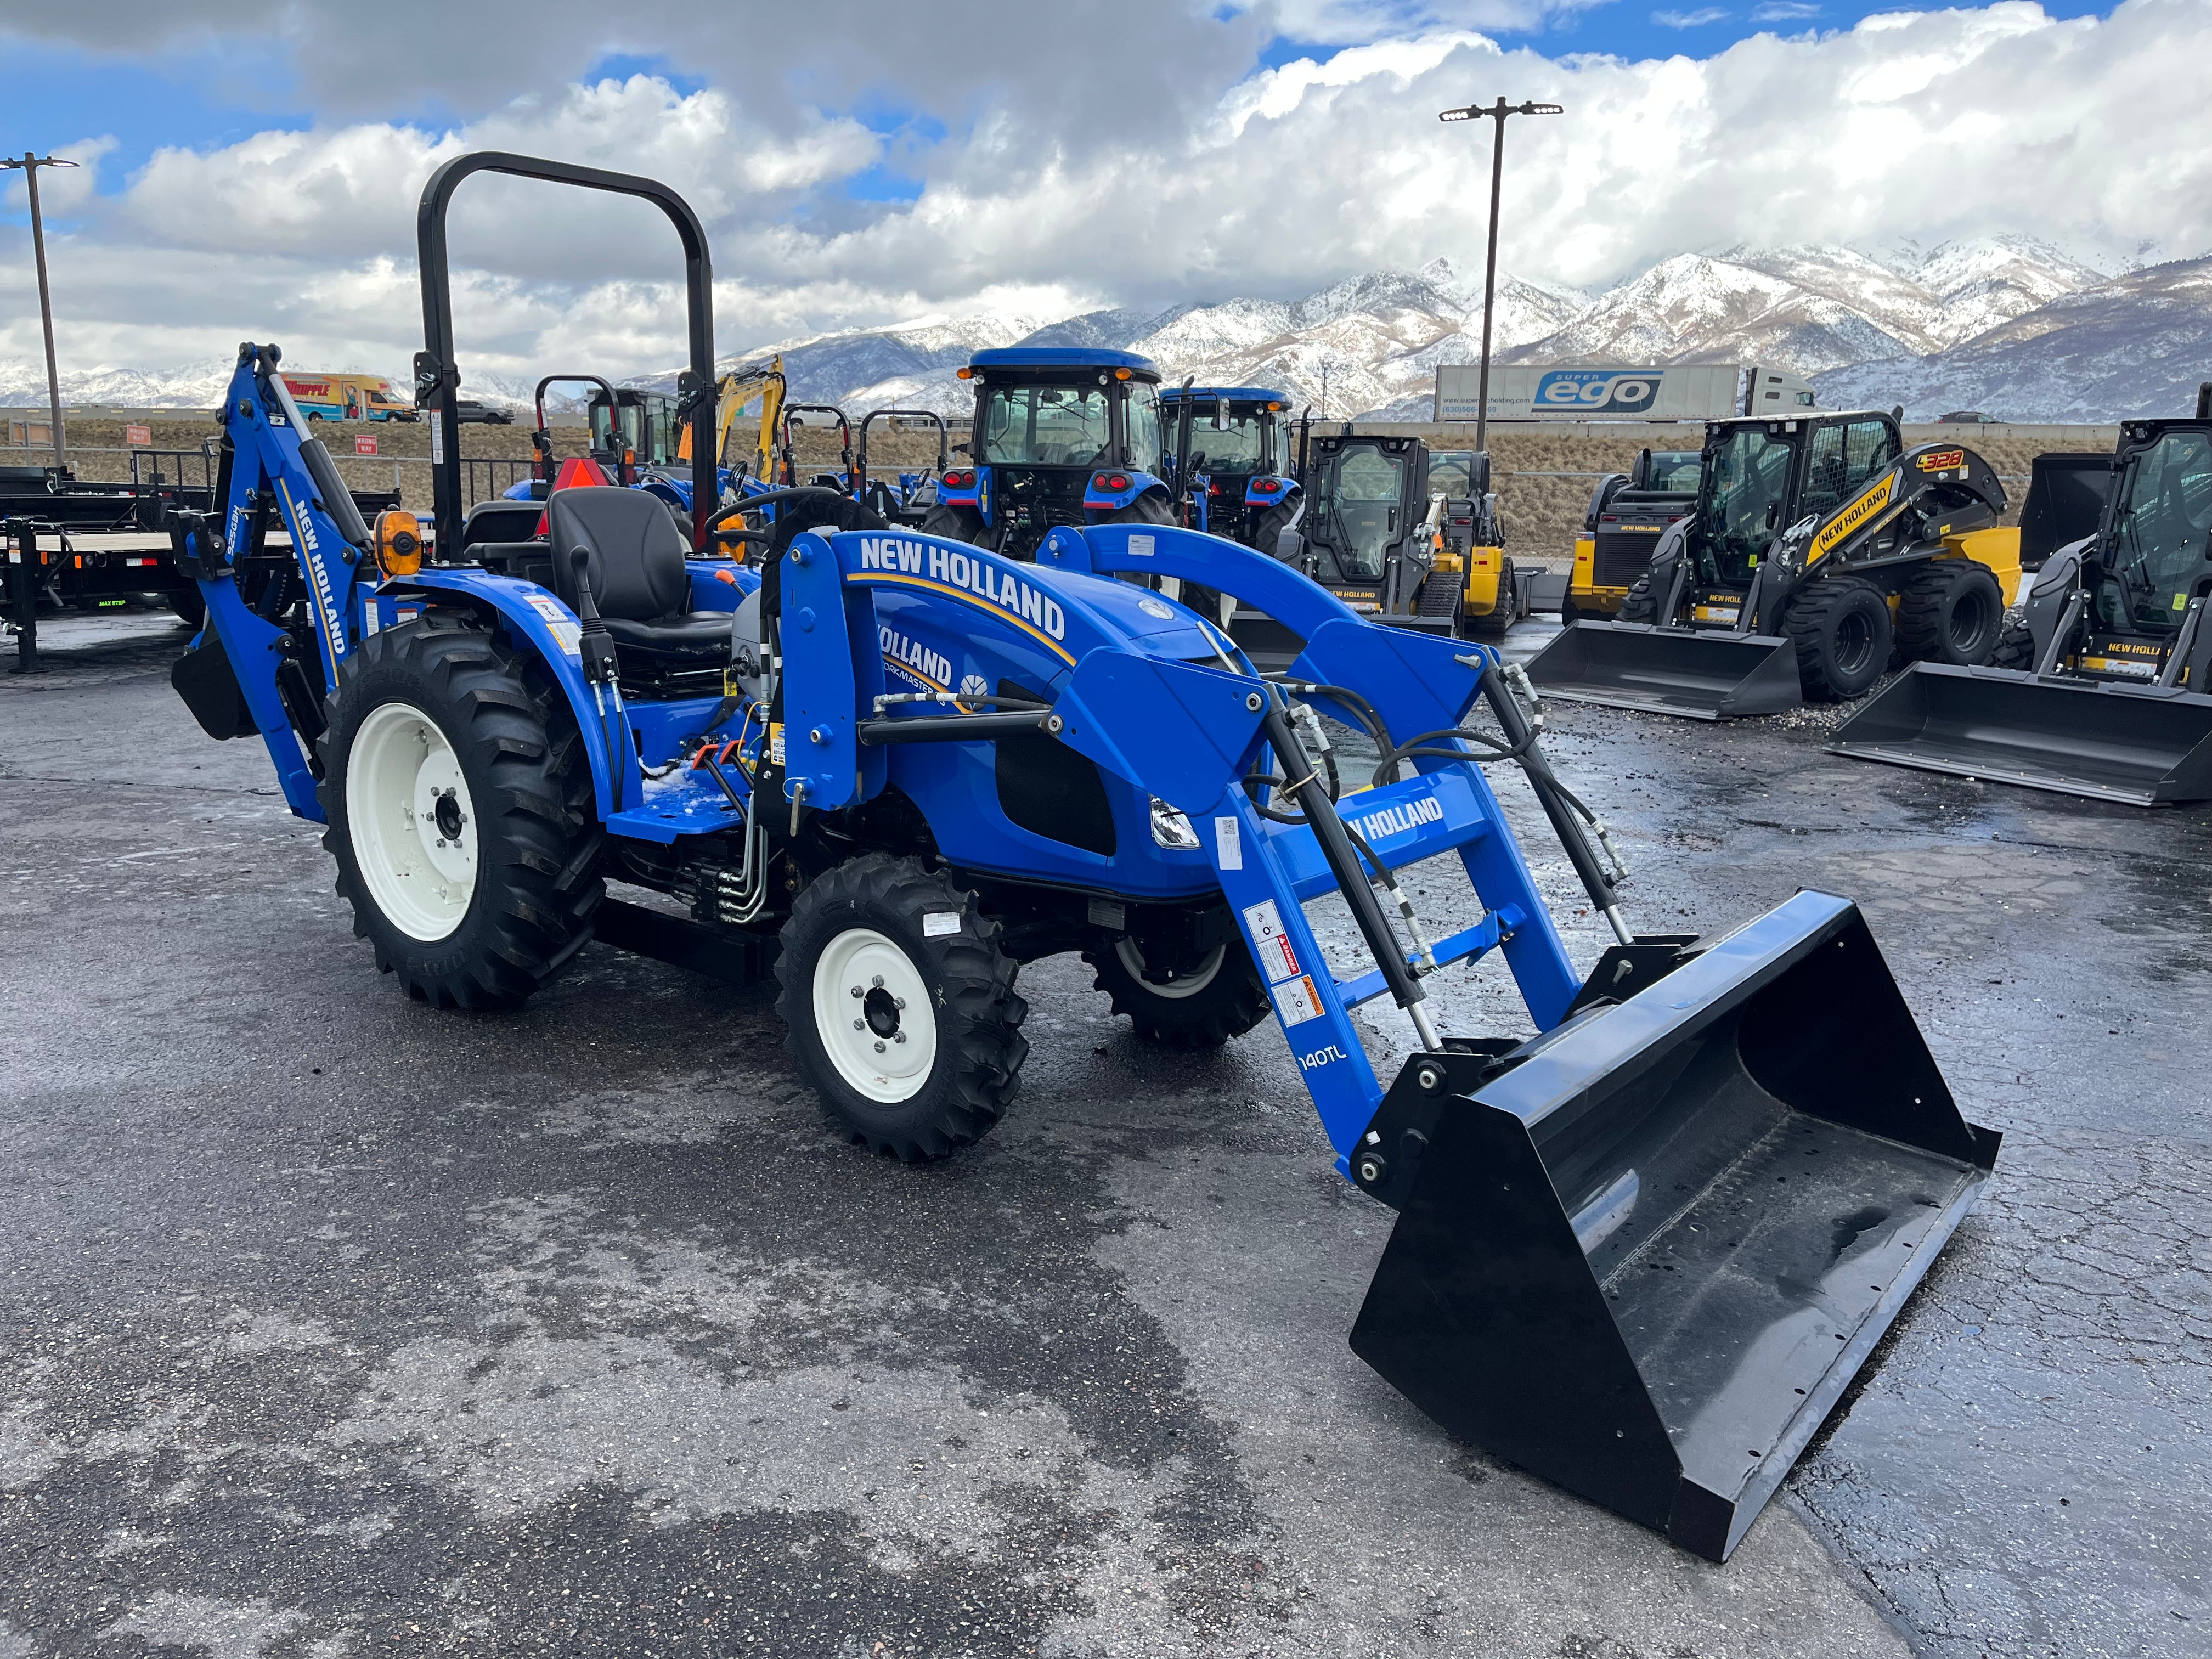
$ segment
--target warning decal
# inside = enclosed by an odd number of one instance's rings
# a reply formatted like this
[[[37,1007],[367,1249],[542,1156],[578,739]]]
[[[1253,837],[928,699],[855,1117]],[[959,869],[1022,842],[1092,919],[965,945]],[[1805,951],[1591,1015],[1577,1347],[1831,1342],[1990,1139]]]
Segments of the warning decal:
[[[1287,1029],[1320,1016],[1323,1011],[1316,989],[1310,976],[1302,976],[1271,988],[1281,1022]]]
[[[1300,970],[1294,948],[1283,929],[1274,902],[1267,901],[1246,908],[1243,913],[1254,957],[1270,985],[1298,975]]]

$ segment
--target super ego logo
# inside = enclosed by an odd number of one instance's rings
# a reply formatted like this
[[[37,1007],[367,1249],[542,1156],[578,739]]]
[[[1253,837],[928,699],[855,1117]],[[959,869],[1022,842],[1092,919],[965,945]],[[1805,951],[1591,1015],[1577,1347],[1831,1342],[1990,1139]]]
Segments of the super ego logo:
[[[1540,378],[1533,402],[1536,410],[1571,409],[1582,413],[1638,413],[1648,410],[1656,402],[1662,377],[1657,374],[1595,370],[1556,370]]]

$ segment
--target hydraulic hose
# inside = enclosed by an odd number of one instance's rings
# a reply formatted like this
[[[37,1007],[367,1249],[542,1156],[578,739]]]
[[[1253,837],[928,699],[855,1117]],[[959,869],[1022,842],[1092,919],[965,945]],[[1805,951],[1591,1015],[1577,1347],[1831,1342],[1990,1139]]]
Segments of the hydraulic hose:
[[[1425,1008],[1425,994],[1407,964],[1346,830],[1316,775],[1301,766],[1304,755],[1280,696],[1269,696],[1261,728],[1285,773],[1303,771],[1304,775],[1283,787],[1302,806],[1325,860],[1397,1005],[1409,1014],[1426,1050],[1437,1051],[1442,1044]]]

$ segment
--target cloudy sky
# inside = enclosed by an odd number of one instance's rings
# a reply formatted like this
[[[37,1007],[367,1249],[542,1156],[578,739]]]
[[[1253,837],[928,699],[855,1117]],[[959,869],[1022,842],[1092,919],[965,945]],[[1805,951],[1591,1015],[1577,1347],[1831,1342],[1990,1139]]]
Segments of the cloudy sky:
[[[1511,125],[1501,266],[1534,280],[1601,288],[1671,254],[1748,242],[1847,241],[1870,247],[2010,232],[2042,235],[2098,264],[2212,250],[2212,0],[2048,0],[1916,13],[1833,0],[944,0],[896,6],[855,0],[691,6],[392,0],[339,7],[288,0],[0,0],[0,149],[48,151],[83,163],[44,185],[64,364],[165,368],[228,356],[241,337],[280,339],[294,361],[398,370],[420,342],[412,213],[436,162],[471,149],[502,148],[659,176],[686,194],[710,228],[721,352],[828,329],[989,310],[1050,319],[1092,307],[1300,295],[1350,274],[1445,256],[1480,270],[1489,125],[1440,125],[1437,110],[1501,94],[1563,103],[1568,114]],[[673,234],[646,206],[486,178],[465,187],[452,228],[464,360],[523,374],[548,362],[633,374],[681,358]],[[39,353],[22,186],[11,181],[0,211],[0,363]]]

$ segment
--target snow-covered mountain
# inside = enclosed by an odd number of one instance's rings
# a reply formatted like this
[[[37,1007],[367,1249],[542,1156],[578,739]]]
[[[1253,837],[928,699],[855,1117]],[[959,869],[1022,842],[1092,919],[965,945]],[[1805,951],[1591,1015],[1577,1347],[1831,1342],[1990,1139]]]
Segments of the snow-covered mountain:
[[[2110,276],[2047,244],[2021,236],[1932,246],[1745,247],[1675,256],[1602,293],[1590,294],[1502,275],[1494,307],[1493,352],[1504,363],[1763,362],[1813,376],[1829,404],[1905,404],[1915,415],[1972,406],[2015,420],[2106,420],[2166,407],[2212,367],[2212,258],[2144,266]],[[781,355],[794,399],[860,410],[895,406],[966,413],[973,393],[955,374],[975,349],[1020,343],[1130,349],[1155,359],[1171,380],[1273,386],[1334,416],[1425,419],[1437,365],[1478,359],[1481,311],[1480,278],[1438,259],[1416,271],[1369,272],[1295,300],[1254,299],[1095,311],[1060,319],[983,313],[810,336],[726,360],[726,366]],[[228,373],[228,364],[196,364],[166,372],[109,366],[64,374],[67,401],[127,405],[211,405]],[[43,402],[41,365],[0,362],[0,404]],[[494,403],[527,404],[531,381],[471,373],[465,391]],[[673,388],[673,369],[635,382]]]
[[[1909,419],[1925,419],[1954,410],[1973,409],[2011,418],[2057,422],[2106,422],[2130,416],[2183,416],[2193,411],[2198,384],[2212,377],[2212,258],[2157,264],[2054,296],[1940,354],[1856,363],[1813,377],[1822,404],[1838,407],[1904,405]]]

